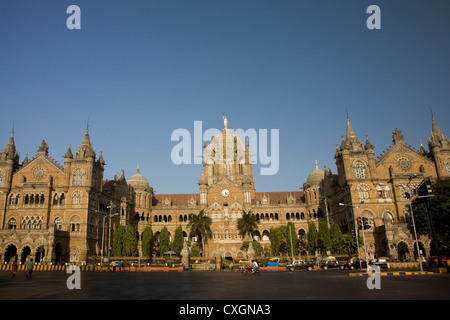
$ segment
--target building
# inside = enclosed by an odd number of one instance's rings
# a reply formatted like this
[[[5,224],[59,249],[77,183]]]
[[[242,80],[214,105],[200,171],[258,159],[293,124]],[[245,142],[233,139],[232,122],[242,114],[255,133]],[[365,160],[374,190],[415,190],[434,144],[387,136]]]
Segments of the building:
[[[334,222],[339,224],[342,230],[348,233],[356,229],[355,218],[359,216],[367,221],[367,228],[364,233],[368,258],[387,256],[398,257],[398,247],[406,248],[412,258],[417,255],[415,239],[412,229],[411,213],[409,207],[411,198],[420,184],[426,179],[434,180],[450,176],[450,141],[442,134],[433,116],[431,135],[428,145],[430,151],[426,151],[422,144],[419,151],[406,144],[404,137],[398,129],[394,129],[392,145],[376,159],[373,151],[374,147],[367,136],[364,144],[356,136],[348,119],[346,133],[342,140],[340,147],[336,147],[335,157],[337,168],[337,176],[327,172],[323,183],[324,201],[331,204],[328,209],[330,217]],[[430,256],[430,237],[421,235],[419,239],[419,248],[424,256]]]
[[[325,165],[324,171],[320,170],[317,163],[300,190],[285,192],[257,192],[254,181],[248,139],[245,143],[228,129],[226,117],[223,131],[211,140],[210,145],[204,145],[203,166],[198,183],[199,194],[155,194],[147,179],[139,171],[127,180],[123,171],[121,176],[107,181],[103,176],[105,162],[101,153],[98,157],[92,146],[88,130],[74,157],[69,145],[63,166],[49,156],[49,148],[44,140],[31,160],[27,156],[20,164],[13,133],[0,156],[0,196],[1,214],[0,237],[0,259],[6,263],[16,256],[23,262],[30,254],[36,262],[43,261],[47,263],[86,262],[92,256],[109,256],[113,232],[118,225],[132,225],[140,241],[144,229],[150,225],[157,238],[164,226],[173,237],[178,226],[182,227],[185,238],[195,242],[200,240],[189,235],[188,224],[190,215],[196,215],[203,209],[212,220],[212,238],[208,240],[204,256],[211,257],[218,253],[225,259],[246,259],[246,253],[240,249],[243,241],[236,224],[243,211],[253,211],[260,223],[252,237],[264,246],[270,246],[269,229],[293,222],[298,237],[306,238],[310,222],[326,221],[329,225],[338,224],[343,232],[350,234],[355,231],[355,216],[368,218],[368,228],[364,232],[369,257],[399,255],[396,249],[402,241],[409,249],[410,253],[414,253],[414,237],[410,231],[407,193],[424,180],[450,176],[450,141],[442,134],[433,117],[429,151],[422,146],[418,151],[408,146],[397,128],[393,134],[393,145],[376,159],[368,136],[364,144],[355,135],[348,120],[347,131],[335,153],[337,174],[333,174]],[[419,240],[424,255],[430,254],[430,238],[422,236]]]

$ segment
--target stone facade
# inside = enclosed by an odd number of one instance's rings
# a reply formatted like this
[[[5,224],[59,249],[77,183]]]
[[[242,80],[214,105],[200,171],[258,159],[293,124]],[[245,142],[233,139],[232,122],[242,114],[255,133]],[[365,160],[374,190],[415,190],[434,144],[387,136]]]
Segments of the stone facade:
[[[408,146],[399,130],[393,131],[393,145],[375,160],[374,149],[367,136],[365,143],[358,140],[348,120],[346,134],[335,153],[338,174],[332,174],[325,164],[324,171],[320,170],[317,163],[300,191],[274,192],[256,192],[249,152],[249,141],[244,142],[230,131],[225,118],[223,130],[208,145],[204,145],[203,166],[198,183],[199,194],[154,194],[153,189],[139,171],[127,180],[124,174],[111,180],[103,180],[105,162],[101,153],[98,158],[91,144],[88,130],[74,156],[69,145],[63,166],[50,157],[47,144],[43,140],[34,158],[20,161],[12,134],[0,157],[0,203],[1,207],[0,248],[1,261],[7,262],[16,254],[22,262],[30,255],[37,261],[44,261],[48,263],[83,262],[93,255],[108,255],[112,242],[112,233],[119,224],[134,226],[139,241],[145,228],[151,226],[157,238],[165,226],[173,237],[178,226],[182,226],[184,237],[192,241],[200,240],[190,236],[188,228],[189,216],[203,210],[212,220],[212,238],[207,241],[205,257],[213,257],[217,254],[230,259],[243,259],[247,256],[240,248],[244,240],[239,233],[236,222],[242,215],[242,211],[253,211],[260,223],[252,237],[264,246],[270,246],[269,235],[270,229],[292,222],[299,237],[306,237],[309,223],[323,220],[330,224],[338,224],[344,233],[351,233],[355,228],[355,216],[367,217],[371,228],[364,231],[369,258],[384,256],[396,256],[399,243],[404,242],[413,254],[415,242],[409,227],[408,198],[404,195],[424,180],[450,176],[450,141],[442,134],[433,117],[429,151],[422,146],[418,151]],[[419,243],[425,255],[429,255],[430,239],[422,236]]]

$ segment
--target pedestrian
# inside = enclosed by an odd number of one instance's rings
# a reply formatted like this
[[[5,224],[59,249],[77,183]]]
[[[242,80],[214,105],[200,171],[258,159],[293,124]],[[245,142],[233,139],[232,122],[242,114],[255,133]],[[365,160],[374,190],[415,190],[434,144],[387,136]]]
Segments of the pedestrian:
[[[12,265],[12,279],[16,279],[16,274],[18,270],[18,267],[17,260],[15,260]]]
[[[32,273],[34,265],[33,260],[34,259],[30,259],[30,260],[27,265],[27,278],[31,279],[32,277]]]

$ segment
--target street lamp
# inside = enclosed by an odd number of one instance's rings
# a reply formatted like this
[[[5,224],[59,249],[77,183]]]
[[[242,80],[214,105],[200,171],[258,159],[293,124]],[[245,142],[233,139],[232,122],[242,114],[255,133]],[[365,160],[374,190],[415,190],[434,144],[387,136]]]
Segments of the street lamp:
[[[114,206],[112,201],[111,201],[109,206],[106,207],[110,209],[109,222],[109,227],[108,244],[108,258],[110,257],[111,247],[111,231],[112,227],[111,226],[112,222],[111,220],[112,216],[117,216],[120,214],[118,213],[112,214],[112,210]]]
[[[358,257],[360,265],[361,270],[362,269],[362,265],[360,255],[359,243],[358,236],[359,233],[358,232],[357,223],[354,223],[355,232],[357,244],[358,253]],[[353,211],[353,217],[354,215],[354,208],[358,208],[358,215],[361,220],[362,220],[360,212],[360,205],[362,204],[356,205],[352,205],[341,203],[339,203],[339,206],[352,207]],[[364,244],[364,248],[366,260],[366,264],[368,267],[368,260],[364,232],[364,224],[362,227],[362,231]],[[356,219],[353,220],[356,221]]]
[[[102,238],[102,242],[101,259],[101,266],[103,262],[104,252],[104,246],[105,228],[105,221],[108,216],[105,214],[103,217],[103,225]],[[110,216],[109,235],[111,232],[111,217],[119,215],[119,213],[111,214],[110,212]],[[109,256],[110,251],[110,240],[109,242],[108,253],[108,258],[110,255]]]
[[[416,229],[415,224],[414,216],[413,214],[412,201],[411,182],[413,178],[417,177],[417,174],[414,174],[410,175],[408,184],[406,185],[408,192],[405,192],[405,196],[409,199],[410,208],[411,216],[416,244],[416,248],[418,255],[420,270],[423,271],[422,260],[419,247]],[[404,184],[400,186],[405,187]]]

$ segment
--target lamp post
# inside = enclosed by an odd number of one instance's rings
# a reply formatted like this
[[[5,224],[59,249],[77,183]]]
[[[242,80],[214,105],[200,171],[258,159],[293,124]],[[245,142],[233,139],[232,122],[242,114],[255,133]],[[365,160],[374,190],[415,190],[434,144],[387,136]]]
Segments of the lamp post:
[[[104,250],[104,241],[105,221],[107,216],[105,215],[104,214],[103,221],[102,237],[102,241],[101,256],[101,261],[100,265],[102,266],[103,262]]]
[[[357,223],[354,223],[355,232],[357,244],[358,253],[358,257],[360,265],[361,270],[362,269],[362,265],[360,255],[359,243],[358,236],[359,233],[358,232]],[[358,205],[353,205],[341,203],[339,203],[339,206],[352,207],[353,211],[353,217],[354,215],[354,208],[358,208],[358,215],[360,219],[361,218],[360,209],[360,204]],[[365,241],[364,230],[364,224],[362,227],[362,231],[364,244],[364,248],[366,260],[366,265],[368,265],[367,253]],[[353,220],[356,221],[356,219]]]
[[[112,216],[117,216],[120,214],[118,213],[112,214],[112,210],[114,206],[112,201],[111,201],[109,206],[106,207],[110,209],[109,220],[109,227],[108,244],[108,258],[110,257],[111,251],[111,238],[112,220]],[[105,216],[106,218],[106,215]]]
[[[416,242],[416,247],[418,255],[420,270],[423,271],[422,261],[419,247],[416,229],[415,225],[414,214],[413,216],[412,200],[411,183],[412,179],[416,177],[417,175],[418,174],[414,174],[409,177],[409,181],[407,185],[407,186],[409,193],[405,193],[406,197],[409,198],[410,208],[411,216],[413,224],[413,228]]]

